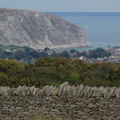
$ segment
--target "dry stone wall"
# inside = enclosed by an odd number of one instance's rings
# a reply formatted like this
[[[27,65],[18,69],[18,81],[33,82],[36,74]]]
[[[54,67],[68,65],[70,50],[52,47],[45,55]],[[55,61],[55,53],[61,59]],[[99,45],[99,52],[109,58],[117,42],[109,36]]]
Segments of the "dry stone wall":
[[[108,88],[110,87],[95,87],[83,86],[82,84],[77,86],[77,87],[73,86],[69,86],[68,82],[65,82],[58,87],[48,86],[48,85],[42,88],[43,89],[35,88],[33,85],[32,87],[20,86],[18,88],[0,87],[0,120],[34,120],[38,115],[38,119],[42,119],[45,117],[50,117],[50,116],[56,120],[60,120],[60,118],[64,118],[65,119],[69,118],[71,120],[120,120],[120,111],[119,113],[120,107],[120,88],[114,87]],[[39,118],[40,113],[41,114],[43,118]]]

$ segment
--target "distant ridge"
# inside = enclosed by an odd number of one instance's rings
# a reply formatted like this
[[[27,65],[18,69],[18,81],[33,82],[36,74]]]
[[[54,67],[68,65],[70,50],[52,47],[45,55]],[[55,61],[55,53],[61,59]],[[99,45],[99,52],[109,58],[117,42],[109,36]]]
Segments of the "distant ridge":
[[[44,12],[52,15],[61,16],[120,16],[120,12]]]

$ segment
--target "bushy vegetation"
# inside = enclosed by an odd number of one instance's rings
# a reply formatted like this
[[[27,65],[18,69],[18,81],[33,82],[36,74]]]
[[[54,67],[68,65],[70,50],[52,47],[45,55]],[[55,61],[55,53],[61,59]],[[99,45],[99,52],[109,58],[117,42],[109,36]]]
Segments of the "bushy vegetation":
[[[81,84],[92,86],[120,86],[120,64],[106,63],[84,63],[83,61],[76,59],[77,60],[72,60],[68,58],[50,58],[46,57],[44,58],[40,58],[35,62],[37,63],[33,64],[26,65],[22,63],[19,63],[13,60],[6,60],[0,59],[0,86],[5,86],[16,87],[20,85],[22,86],[24,85],[28,86],[32,86],[41,87],[48,84],[51,85],[57,86],[66,81],[67,81],[72,85],[77,85],[83,83]]]

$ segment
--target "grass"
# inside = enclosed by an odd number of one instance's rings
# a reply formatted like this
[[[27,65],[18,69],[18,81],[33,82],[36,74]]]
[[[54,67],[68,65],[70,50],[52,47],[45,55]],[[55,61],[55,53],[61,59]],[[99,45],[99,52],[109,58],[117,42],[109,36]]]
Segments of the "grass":
[[[22,51],[26,50],[25,49],[25,47],[21,47],[12,45],[8,46],[0,45],[0,48],[3,49],[16,49]]]

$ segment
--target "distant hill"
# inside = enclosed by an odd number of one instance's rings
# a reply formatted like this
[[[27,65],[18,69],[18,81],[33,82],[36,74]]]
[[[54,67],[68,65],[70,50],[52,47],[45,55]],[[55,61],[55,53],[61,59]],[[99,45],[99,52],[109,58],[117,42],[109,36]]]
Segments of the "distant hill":
[[[45,12],[45,13],[57,16],[68,16],[66,17],[73,16],[120,16],[120,12]]]
[[[2,9],[1,7],[0,12],[0,44],[4,45],[8,45],[25,46],[36,49],[42,49],[46,47],[53,48],[59,48],[74,47],[89,46],[89,44],[85,35],[82,29],[77,26],[62,19],[56,16],[51,15],[43,13],[30,11],[25,10],[9,9]]]

